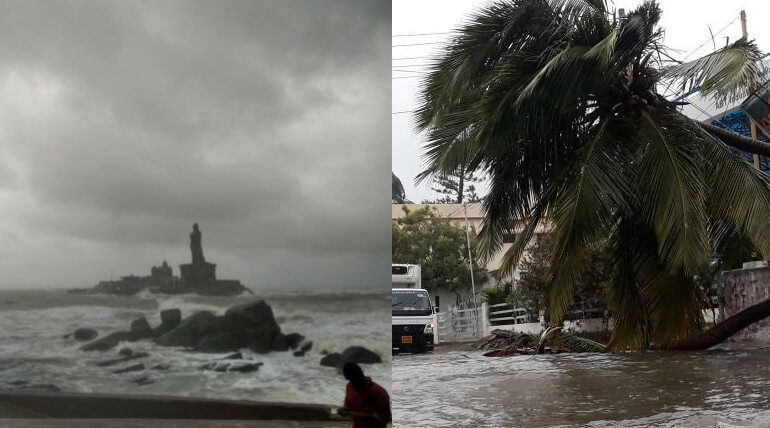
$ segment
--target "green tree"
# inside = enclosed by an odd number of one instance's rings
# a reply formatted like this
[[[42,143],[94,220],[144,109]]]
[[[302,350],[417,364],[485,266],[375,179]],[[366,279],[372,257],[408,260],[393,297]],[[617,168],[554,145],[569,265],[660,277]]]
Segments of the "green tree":
[[[492,305],[497,304],[504,303],[508,301],[509,297],[513,291],[513,283],[509,281],[499,283],[492,287],[482,289],[480,293],[482,297],[488,304]]]
[[[658,91],[668,84],[688,89],[696,86],[719,103],[743,99],[747,90],[761,82],[760,52],[754,43],[743,38],[701,58],[685,63],[671,60],[657,25],[662,11],[654,1],[647,1],[622,19],[615,19],[602,0],[510,0],[493,2],[479,10],[459,30],[425,79],[416,116],[418,128],[426,133],[426,175],[450,173],[462,165],[489,175],[490,189],[485,199],[486,220],[479,236],[480,251],[485,258],[499,251],[514,219],[527,219],[527,223],[506,255],[503,272],[513,271],[539,224],[546,219],[553,225],[554,245],[546,275],[548,312],[552,320],[562,319],[572,305],[585,253],[605,241],[614,267],[609,285],[614,327],[609,349],[646,348],[651,345],[686,348],[707,346],[770,314],[770,301],[747,309],[694,341],[687,336],[701,326],[705,297],[692,277],[722,243],[710,241],[710,229],[726,222],[764,257],[770,256],[770,179],[732,154],[730,146],[769,155],[770,146],[690,119]]]
[[[550,264],[554,247],[554,239],[550,233],[541,233],[536,236],[519,264],[520,276],[515,288],[509,299],[514,306],[526,308],[532,313],[536,313],[547,308],[548,272],[552,270]],[[607,304],[607,286],[610,280],[612,268],[611,261],[606,252],[606,248],[600,246],[590,250],[583,256],[578,280],[574,285],[574,298],[573,309],[581,310],[605,308]]]
[[[434,292],[439,289],[449,290],[457,294],[470,293],[471,287],[465,229],[453,225],[446,219],[441,217],[428,207],[413,211],[404,208],[405,216],[392,222],[392,263],[421,264],[423,287]],[[486,270],[474,260],[474,278],[478,284],[486,280]],[[475,243],[475,231],[471,232],[471,245]]]
[[[402,204],[406,202],[406,197],[405,190],[401,181],[392,171],[392,203]]]
[[[472,171],[468,172],[462,169],[459,173],[438,175],[434,176],[431,188],[433,191],[442,195],[444,195],[434,201],[426,200],[422,203],[452,203],[461,204],[465,202],[470,203],[476,203],[482,201],[476,191],[476,185],[483,181]]]

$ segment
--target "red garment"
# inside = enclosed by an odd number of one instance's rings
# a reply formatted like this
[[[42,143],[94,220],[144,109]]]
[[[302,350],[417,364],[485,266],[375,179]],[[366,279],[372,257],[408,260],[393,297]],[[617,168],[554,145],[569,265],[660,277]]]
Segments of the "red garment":
[[[353,418],[353,428],[384,428],[391,419],[391,412],[389,395],[385,389],[367,377],[367,385],[363,390],[357,390],[349,381],[346,388],[345,407],[353,411],[371,414],[375,412],[379,418],[357,417]]]

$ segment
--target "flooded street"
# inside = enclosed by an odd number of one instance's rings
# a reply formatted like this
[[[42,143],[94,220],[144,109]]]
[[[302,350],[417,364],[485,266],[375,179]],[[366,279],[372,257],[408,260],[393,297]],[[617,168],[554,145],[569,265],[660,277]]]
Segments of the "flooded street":
[[[770,346],[759,349],[736,349],[689,353],[575,354],[520,356],[502,358],[483,357],[481,352],[456,350],[418,355],[401,355],[394,357],[392,382],[394,417],[397,426],[424,427],[459,426],[618,426],[639,427],[652,426],[770,426]]]

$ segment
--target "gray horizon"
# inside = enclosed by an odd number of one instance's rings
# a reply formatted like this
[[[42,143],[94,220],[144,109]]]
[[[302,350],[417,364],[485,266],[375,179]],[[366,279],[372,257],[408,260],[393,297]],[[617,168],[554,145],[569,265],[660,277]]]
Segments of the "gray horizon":
[[[189,237],[193,222],[200,223],[205,259],[216,264],[219,279],[239,279],[252,290],[299,289],[386,289],[384,258],[390,254],[390,227],[383,208],[390,157],[390,51],[391,11],[389,2],[344,0],[282,2],[169,0],[149,3],[116,1],[30,2],[0,0],[0,202],[0,289],[49,288],[82,288],[125,275],[146,275],[165,258],[178,276],[180,264],[190,262]]]

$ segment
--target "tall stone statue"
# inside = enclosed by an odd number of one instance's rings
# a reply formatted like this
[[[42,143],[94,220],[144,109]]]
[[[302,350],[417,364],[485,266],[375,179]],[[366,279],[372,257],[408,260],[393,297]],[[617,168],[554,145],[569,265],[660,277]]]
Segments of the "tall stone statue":
[[[190,246],[192,257],[192,262],[188,264],[184,264],[180,265],[180,270],[183,287],[197,287],[209,285],[217,283],[216,274],[215,275],[216,264],[206,262],[203,253],[201,238],[201,232],[197,223],[193,224],[193,230],[190,236]]]
[[[203,253],[201,241],[201,233],[198,224],[194,223],[193,227],[193,231],[190,235],[190,247],[192,255],[192,265],[201,265],[205,263],[205,259]]]

